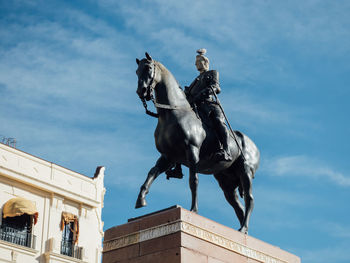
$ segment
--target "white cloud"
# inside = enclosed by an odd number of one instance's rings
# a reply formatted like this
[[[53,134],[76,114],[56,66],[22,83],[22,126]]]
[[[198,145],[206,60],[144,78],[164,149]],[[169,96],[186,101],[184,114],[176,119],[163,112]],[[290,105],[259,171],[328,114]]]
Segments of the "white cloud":
[[[346,242],[345,243],[335,244],[324,247],[323,247],[316,249],[298,249],[295,251],[299,251],[298,255],[302,255],[300,260],[304,263],[326,263],[333,262],[342,263],[346,263],[350,261],[350,257],[348,253],[347,252],[349,248],[349,244],[350,243]]]
[[[227,90],[229,91],[222,91],[226,94],[222,99],[222,103],[227,113],[231,113],[235,119],[239,118],[243,119],[248,117],[257,121],[266,123],[275,122],[291,122],[296,118],[292,118],[292,114],[286,109],[283,111],[283,106],[287,109],[287,105],[273,105],[273,102],[268,103],[262,102],[250,95],[237,91]],[[273,109],[278,108],[279,110]]]
[[[75,11],[73,21],[89,25],[93,24],[89,30],[99,34],[99,37],[92,37],[90,33],[78,32],[71,28],[64,27],[58,23],[44,21],[30,26],[9,25],[5,30],[9,35],[14,29],[21,38],[16,40],[16,44],[11,45],[7,50],[3,49],[0,58],[1,63],[0,70],[0,77],[2,85],[6,86],[12,97],[8,102],[25,107],[34,107],[42,109],[46,102],[53,98],[60,99],[65,108],[65,118],[69,118],[72,107],[77,103],[86,110],[90,107],[108,107],[125,111],[134,111],[129,102],[135,99],[135,89],[128,88],[136,85],[130,81],[135,78],[134,70],[130,70],[132,61],[126,50],[127,45],[131,53],[132,41],[114,29],[107,26],[101,21],[88,18],[82,14]],[[45,109],[53,112],[52,116],[58,117],[63,114],[59,104]]]
[[[105,10],[125,19],[127,28],[134,31],[139,39],[149,51],[158,51],[157,57],[171,57],[178,68],[187,72],[186,77],[174,76],[181,80],[195,74],[193,63],[196,48],[204,47],[208,49],[208,55],[212,60],[212,64],[227,81],[249,81],[258,79],[263,82],[273,85],[280,82],[278,89],[294,88],[301,89],[306,89],[304,82],[295,75],[298,65],[291,64],[292,57],[298,57],[302,54],[313,57],[327,57],[331,54],[345,55],[348,51],[350,46],[350,36],[348,14],[349,2],[319,1],[310,0],[301,2],[291,1],[250,1],[249,3],[240,1],[231,2],[223,1],[158,1],[118,2],[106,0],[99,3]]]
[[[277,157],[265,160],[262,169],[268,174],[279,176],[297,176],[317,178],[325,178],[329,180],[337,185],[345,187],[350,187],[350,177],[346,176],[342,173],[337,171],[330,167],[326,164],[322,162],[304,155],[298,155],[294,156]]]
[[[319,230],[328,234],[329,236],[339,238],[346,240],[348,240],[350,237],[350,226],[341,224],[336,222],[332,222],[323,220],[316,220],[311,223],[313,227]]]
[[[143,34],[174,26],[180,26],[191,33],[196,39],[205,38],[215,39],[218,44],[228,41],[235,44],[239,49],[251,52],[264,48],[265,43],[284,38],[290,41],[305,41],[317,43],[334,43],[334,39],[349,37],[347,13],[349,9],[349,3],[345,1],[305,1],[301,3],[293,1],[278,2],[274,1],[252,1],[248,3],[239,1],[232,2],[222,1],[205,1],[195,2],[186,0],[182,1],[157,1],[145,1],[122,3],[116,3],[112,1],[102,1],[101,5],[128,18],[128,25]],[[345,43],[337,43],[347,48]]]
[[[86,15],[79,11],[70,10],[61,15],[65,22],[53,20],[35,20],[25,24],[10,20],[6,27],[2,27],[1,34],[7,36],[8,45],[2,46],[0,52],[0,92],[3,99],[0,105],[1,134],[18,139],[19,148],[64,166],[69,167],[83,173],[92,173],[96,165],[106,165],[111,176],[105,180],[117,186],[123,183],[134,186],[133,174],[127,172],[119,173],[119,169],[128,171],[131,161],[141,164],[149,157],[144,147],[148,143],[152,144],[152,131],[148,126],[142,130],[144,137],[137,128],[151,120],[134,119],[136,113],[143,117],[143,108],[136,95],[135,48],[138,44],[133,38],[108,25],[103,21]],[[142,140],[147,137],[147,142]]]

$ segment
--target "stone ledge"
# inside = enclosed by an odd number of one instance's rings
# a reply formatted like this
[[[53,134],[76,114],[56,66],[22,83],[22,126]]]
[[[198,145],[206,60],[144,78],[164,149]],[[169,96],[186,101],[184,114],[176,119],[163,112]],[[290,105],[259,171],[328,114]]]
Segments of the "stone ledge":
[[[35,256],[38,252],[37,250],[24,246],[19,245],[9,242],[2,240],[0,240],[0,247],[7,249],[16,250],[14,251],[18,252],[32,256]]]
[[[48,252],[44,253],[45,258],[47,262],[51,262],[48,260],[53,259],[61,261],[59,262],[70,263],[74,262],[79,263],[86,263],[88,262],[72,257],[71,257],[64,255],[52,252]]]

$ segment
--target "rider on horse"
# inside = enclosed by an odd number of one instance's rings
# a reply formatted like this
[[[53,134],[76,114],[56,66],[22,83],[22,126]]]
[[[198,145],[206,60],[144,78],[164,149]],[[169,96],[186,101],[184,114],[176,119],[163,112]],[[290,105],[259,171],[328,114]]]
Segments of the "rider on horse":
[[[199,49],[197,52],[196,60],[195,64],[200,74],[191,84],[189,87],[185,87],[185,93],[189,102],[197,108],[202,121],[209,120],[209,123],[215,131],[222,147],[219,151],[215,153],[215,159],[218,161],[231,161],[232,159],[228,146],[229,134],[227,127],[225,123],[225,118],[221,109],[217,102],[213,93],[219,94],[221,91],[219,84],[219,73],[215,70],[209,70],[209,59],[204,56],[206,49]]]
[[[222,147],[214,155],[215,160],[220,161],[231,161],[232,159],[228,146],[229,132],[225,123],[225,118],[221,109],[213,93],[219,94],[221,91],[219,84],[219,73],[215,70],[209,70],[209,59],[205,56],[206,50],[200,48],[197,52],[196,60],[195,64],[197,69],[200,73],[191,84],[189,87],[185,87],[184,91],[188,100],[196,112],[198,111],[199,116],[203,122],[207,122],[213,129],[216,133]],[[175,168],[167,172],[168,177],[182,178],[182,173],[180,164],[176,164]]]

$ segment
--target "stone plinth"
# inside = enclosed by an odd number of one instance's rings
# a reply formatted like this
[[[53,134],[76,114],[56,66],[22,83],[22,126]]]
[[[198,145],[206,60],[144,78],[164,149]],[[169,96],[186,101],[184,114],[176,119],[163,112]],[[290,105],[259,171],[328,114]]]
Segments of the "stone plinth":
[[[278,263],[300,263],[300,258],[281,249],[222,225],[177,206],[164,210],[133,219],[130,219],[128,223],[108,229],[105,233],[103,252],[103,263],[146,263],[150,262],[155,263],[237,263],[246,262],[253,263],[257,262]]]

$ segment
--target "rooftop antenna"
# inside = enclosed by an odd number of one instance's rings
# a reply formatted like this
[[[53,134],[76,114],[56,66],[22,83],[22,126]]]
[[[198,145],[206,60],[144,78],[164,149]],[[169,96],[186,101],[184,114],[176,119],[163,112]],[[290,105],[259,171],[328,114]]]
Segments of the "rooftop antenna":
[[[2,143],[14,148],[16,148],[16,144],[17,142],[15,138],[5,137],[6,136],[1,136],[1,141]]]

